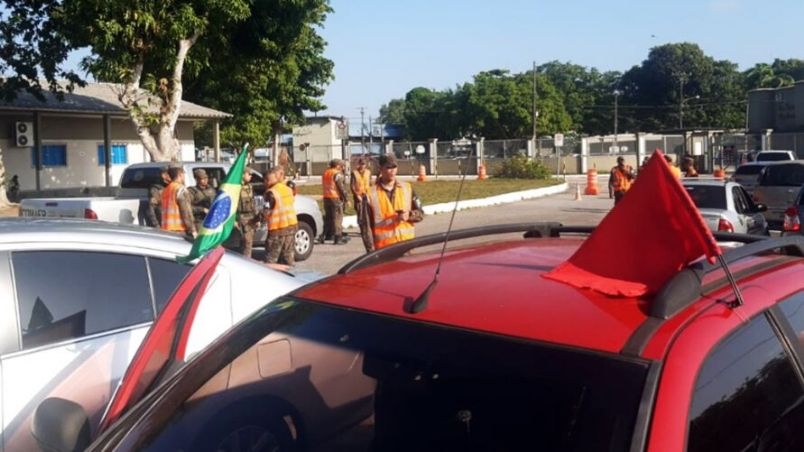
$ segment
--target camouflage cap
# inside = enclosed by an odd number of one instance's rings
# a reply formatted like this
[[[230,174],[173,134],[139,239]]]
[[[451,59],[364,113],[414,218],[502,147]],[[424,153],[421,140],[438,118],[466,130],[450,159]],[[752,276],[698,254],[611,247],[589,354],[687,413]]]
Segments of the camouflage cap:
[[[332,159],[329,163],[329,167],[334,168],[344,163],[343,162],[341,159],[335,158],[336,159]]]
[[[193,171],[193,176],[197,179],[207,178],[208,176],[205,170],[204,169],[198,168]]]
[[[396,158],[394,154],[384,154],[379,157],[379,166],[382,168],[394,168],[398,166]]]

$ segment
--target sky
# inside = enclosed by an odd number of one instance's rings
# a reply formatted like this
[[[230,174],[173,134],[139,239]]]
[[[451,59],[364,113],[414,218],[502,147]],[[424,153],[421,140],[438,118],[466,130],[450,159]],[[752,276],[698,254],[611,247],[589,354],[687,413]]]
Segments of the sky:
[[[365,107],[365,118],[377,117],[380,106],[418,86],[441,90],[465,83],[482,70],[507,69],[515,73],[529,70],[532,66],[556,60],[599,69],[624,71],[644,60],[652,47],[668,43],[696,42],[707,55],[719,60],[726,59],[738,64],[742,71],[760,62],[770,63],[776,58],[804,58],[804,27],[799,23],[804,16],[804,0],[605,0],[329,0],[334,12],[328,16],[320,32],[328,44],[325,55],[334,62],[335,79],[327,88],[323,99],[328,109],[321,113],[360,119],[360,107]]]

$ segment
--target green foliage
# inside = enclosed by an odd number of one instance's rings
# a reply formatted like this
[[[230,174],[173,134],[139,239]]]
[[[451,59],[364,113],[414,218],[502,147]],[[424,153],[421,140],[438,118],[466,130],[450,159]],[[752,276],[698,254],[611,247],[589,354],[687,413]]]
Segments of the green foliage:
[[[541,162],[530,159],[525,156],[517,155],[504,160],[502,165],[499,170],[495,173],[495,177],[513,179],[549,179],[553,173]]]

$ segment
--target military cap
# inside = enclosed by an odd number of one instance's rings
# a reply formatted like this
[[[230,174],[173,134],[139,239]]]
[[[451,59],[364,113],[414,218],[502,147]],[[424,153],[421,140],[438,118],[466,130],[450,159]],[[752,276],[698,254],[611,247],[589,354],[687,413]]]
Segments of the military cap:
[[[333,159],[329,162],[329,167],[334,168],[342,164],[344,162],[340,159],[337,158]]]
[[[182,165],[180,163],[176,162],[171,162],[168,166],[167,168],[170,169],[178,170],[179,169],[183,169]]]
[[[379,166],[382,168],[394,168],[398,166],[396,158],[394,154],[384,154],[379,157]]]
[[[206,172],[204,169],[198,168],[199,169],[195,169],[193,172],[194,177],[197,179],[207,178],[208,177]]]

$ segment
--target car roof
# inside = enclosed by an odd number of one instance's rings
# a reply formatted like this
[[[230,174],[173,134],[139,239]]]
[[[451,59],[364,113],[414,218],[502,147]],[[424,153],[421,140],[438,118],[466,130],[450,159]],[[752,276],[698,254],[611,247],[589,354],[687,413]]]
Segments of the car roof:
[[[432,280],[438,260],[438,253],[416,254],[357,270],[302,289],[296,295],[306,299],[463,328],[601,351],[618,353],[647,316],[647,300],[634,298],[611,298],[594,291],[579,289],[540,276],[569,258],[583,241],[581,237],[501,242],[446,252],[442,265],[438,283],[430,295],[427,309],[417,314],[408,314],[403,311],[404,300],[417,298]]]
[[[717,186],[722,187],[730,185],[738,185],[737,183],[729,181],[717,179],[696,179],[686,178],[682,180],[682,184],[686,186],[690,185],[705,186]]]

